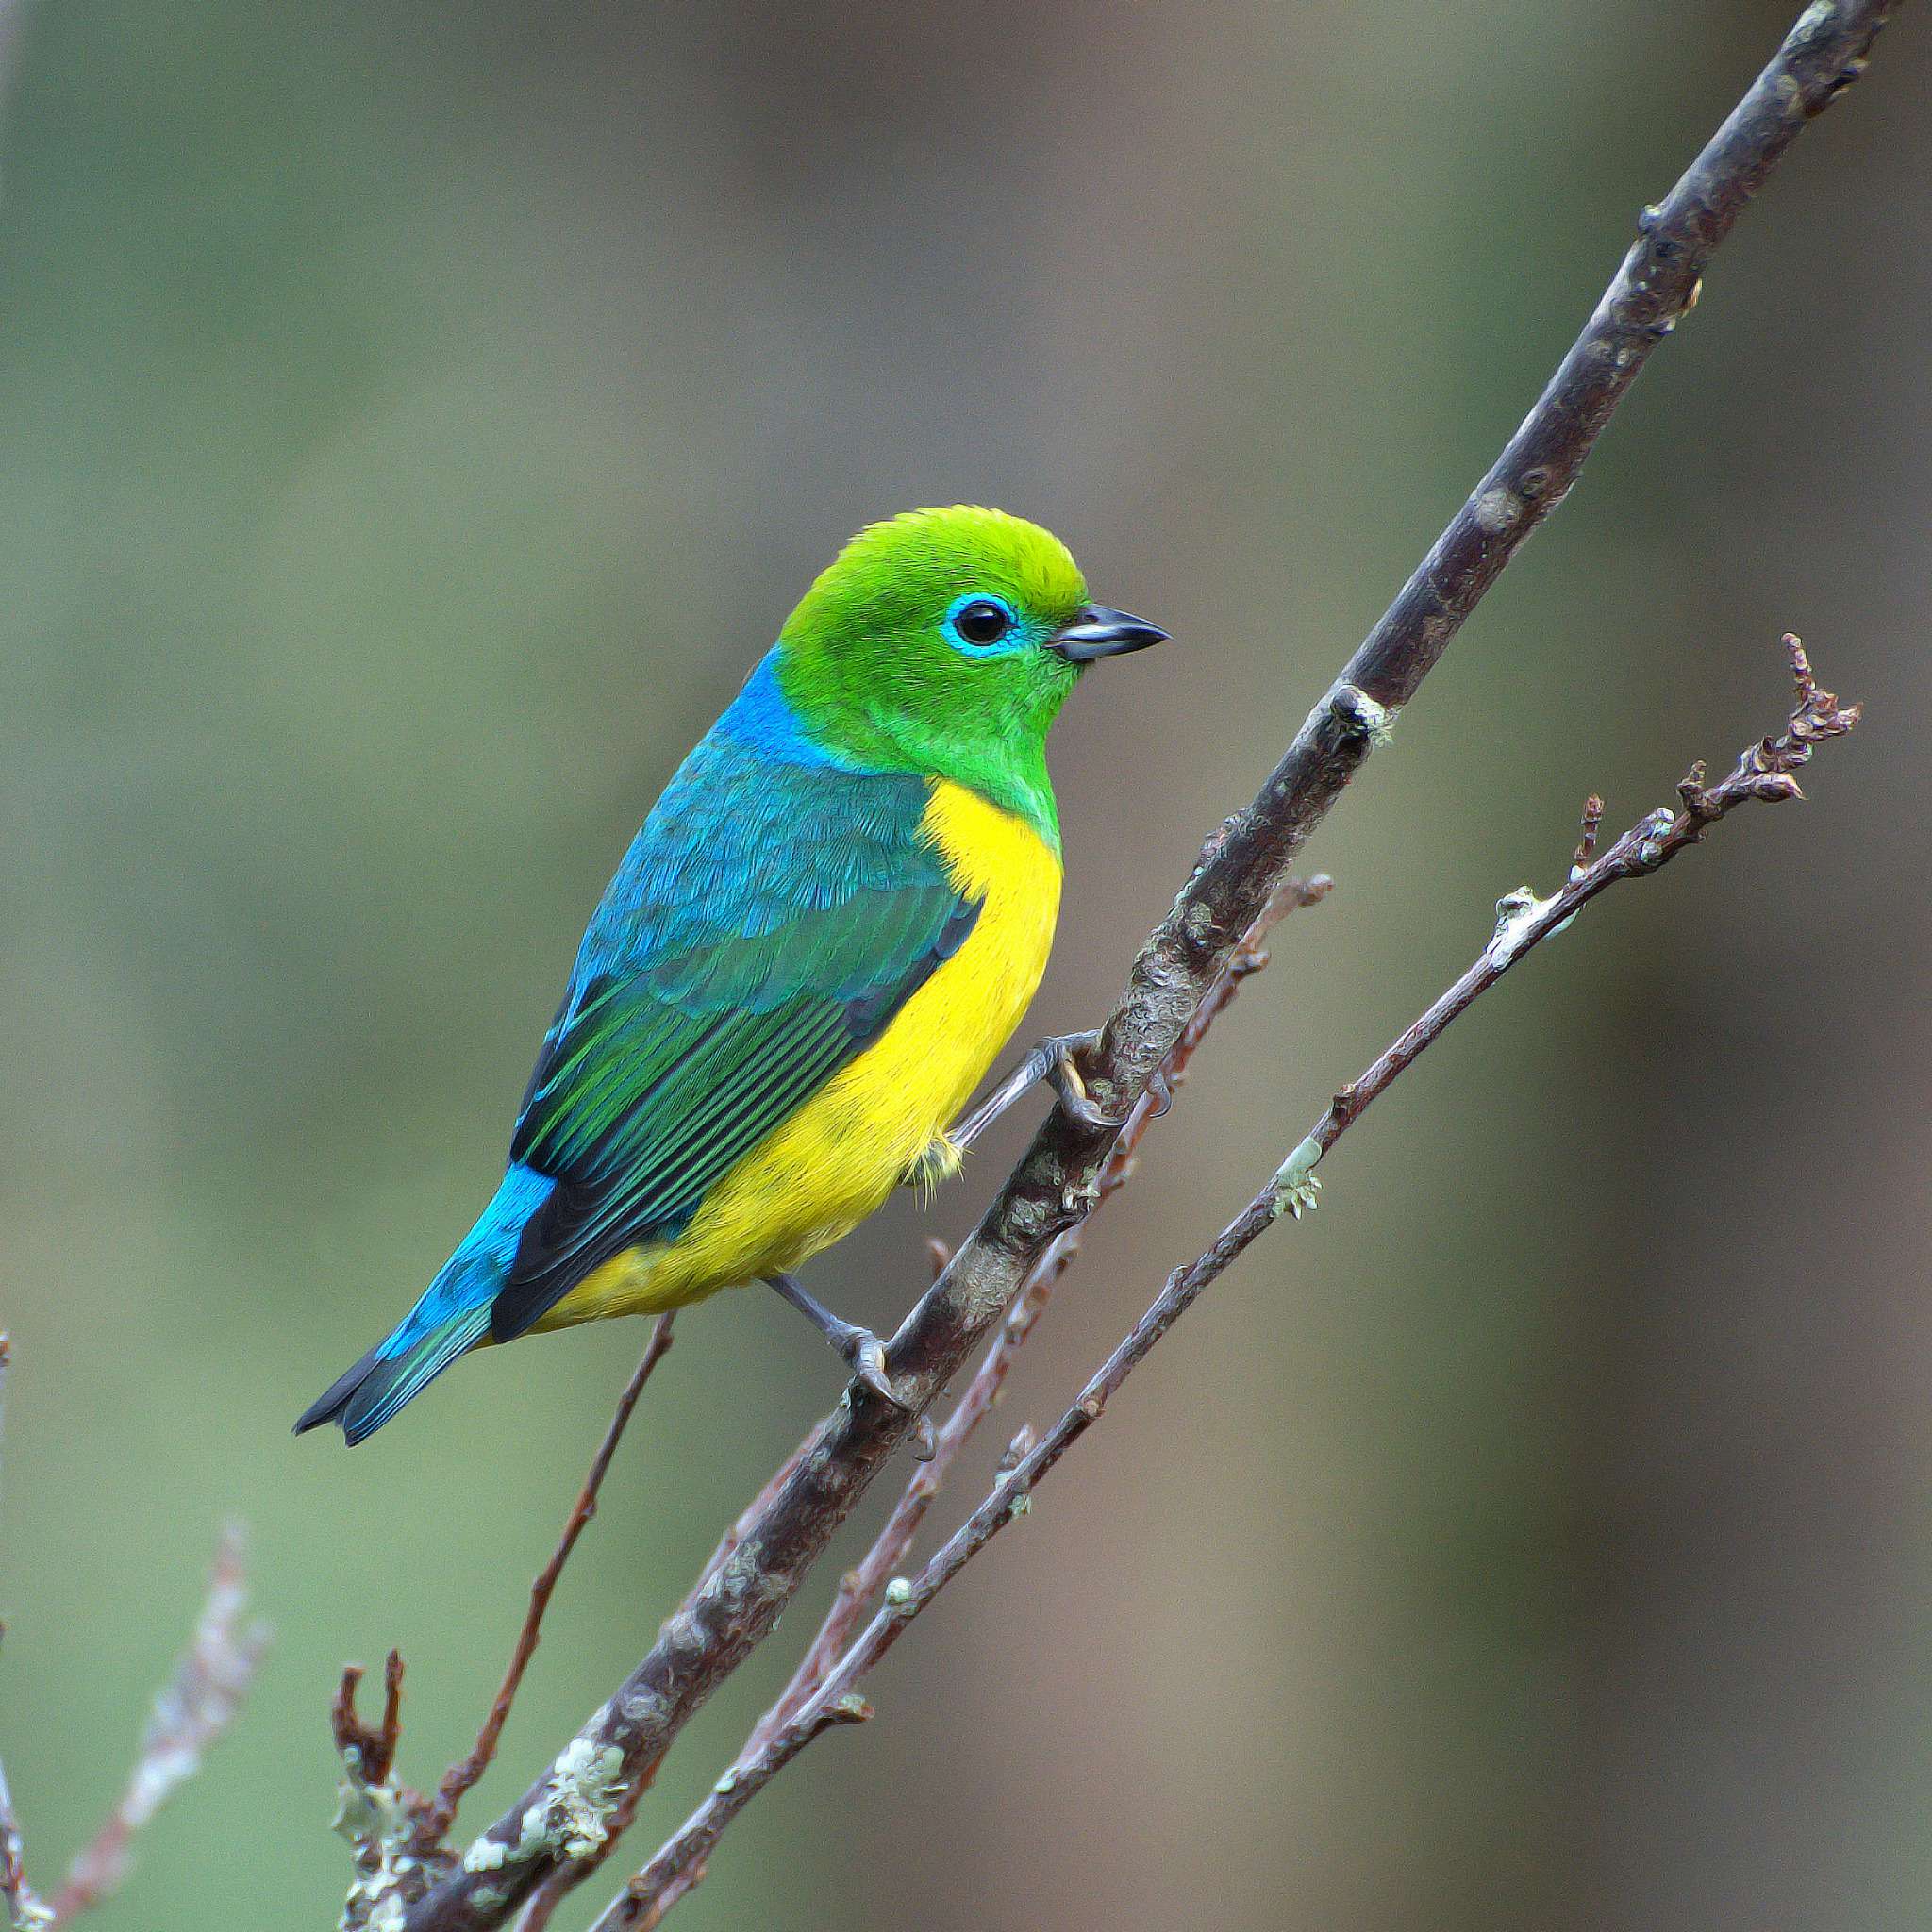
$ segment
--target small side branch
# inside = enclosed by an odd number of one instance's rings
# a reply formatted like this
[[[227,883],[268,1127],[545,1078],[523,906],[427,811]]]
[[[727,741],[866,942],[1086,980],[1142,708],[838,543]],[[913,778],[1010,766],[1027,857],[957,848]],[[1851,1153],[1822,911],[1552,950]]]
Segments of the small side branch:
[[[84,1909],[101,1903],[120,1888],[132,1867],[135,1839],[171,1794],[198,1771],[207,1750],[232,1723],[266,1653],[273,1633],[263,1620],[243,1621],[248,1602],[242,1529],[232,1523],[222,1531],[207,1598],[191,1643],[155,1700],[133,1773],[114,1812],[71,1867],[67,1880],[52,1901],[49,1926],[63,1926]]]
[[[1859,715],[1818,687],[1796,638],[1787,637],[1798,699],[1785,733],[1748,748],[1722,784],[1707,786],[1702,763],[1693,764],[1679,789],[1681,810],[1653,812],[1597,857],[1595,847],[1603,808],[1593,797],[1585,808],[1583,840],[1566,886],[1545,900],[1521,889],[1499,902],[1496,932],[1474,963],[1363,1074],[1341,1089],[1315,1126],[1213,1245],[1170,1277],[1162,1291],[1042,1441],[1021,1444],[981,1505],[912,1579],[897,1578],[886,1588],[884,1607],[824,1675],[816,1690],[779,1722],[762,1724],[745,1752],[682,1827],[594,1923],[591,1932],[648,1932],[700,1878],[723,1831],[759,1790],[827,1728],[870,1715],[857,1686],[940,1591],[1016,1516],[1025,1513],[1033,1488],[1102,1414],[1112,1396],[1186,1310],[1257,1237],[1286,1214],[1297,1218],[1315,1204],[1314,1166],[1377,1096],[1525,952],[1567,925],[1582,907],[1613,883],[1652,874],[1740,805],[1801,797],[1794,774],[1821,740],[1849,732]]]
[[[1859,707],[1840,708],[1831,693],[1819,689],[1799,640],[1785,635],[1798,701],[1785,733],[1748,748],[1723,782],[1709,787],[1703,761],[1694,762],[1678,787],[1679,809],[1661,808],[1628,830],[1600,856],[1595,850],[1604,807],[1594,796],[1586,805],[1581,842],[1568,880],[1556,894],[1540,899],[1525,886],[1498,901],[1496,931],[1478,960],[1362,1074],[1338,1091],[1326,1111],[1271,1182],[1277,1208],[1297,1215],[1314,1203],[1313,1168],[1374,1099],[1524,953],[1567,925],[1585,904],[1617,881],[1647,875],[1705,837],[1710,827],[1748,800],[1772,803],[1804,796],[1793,774],[1809,759],[1818,741],[1850,732],[1859,717]]]
[[[157,1692],[133,1772],[113,1813],[71,1865],[66,1881],[49,1905],[34,1892],[25,1874],[22,1836],[4,1772],[0,1769],[0,1896],[14,1932],[51,1932],[118,1891],[132,1867],[135,1839],[175,1789],[197,1772],[208,1749],[235,1719],[272,1640],[272,1628],[261,1619],[242,1624],[248,1604],[242,1529],[232,1521],[221,1531],[208,1593],[191,1641],[167,1683]],[[0,1333],[0,1404],[11,1357],[9,1339]]]
[[[727,1781],[803,1708],[829,1674],[868,1606],[889,1583],[960,1451],[996,1403],[1008,1373],[1058,1285],[1079,1252],[1080,1228],[1058,1238],[1008,1311],[964,1393],[938,1435],[934,1457],[915,1474],[884,1527],[855,1569],[841,1577],[835,1600],[805,1657],[776,1703],[763,1715]],[[1291,878],[1274,895],[1228,959],[1210,992],[1127,1119],[1096,1178],[1091,1214],[1131,1178],[1141,1138],[1184,1082],[1190,1062],[1215,1020],[1235,998],[1244,981],[1268,964],[1265,939],[1286,912],[1319,904],[1334,885],[1327,874],[1318,874],[1305,881]],[[1033,1445],[1028,1438],[1008,1452],[1022,1454]]]

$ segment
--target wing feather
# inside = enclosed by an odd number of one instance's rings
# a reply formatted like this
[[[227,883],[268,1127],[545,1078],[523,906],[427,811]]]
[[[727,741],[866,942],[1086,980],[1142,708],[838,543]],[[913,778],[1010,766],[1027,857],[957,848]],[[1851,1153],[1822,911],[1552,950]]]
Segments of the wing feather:
[[[565,1000],[546,1036],[513,1137],[510,1157],[558,1183],[525,1226],[511,1271],[491,1311],[495,1341],[519,1334],[605,1260],[643,1240],[679,1232],[718,1177],[815,1093],[883,1028],[906,998],[962,942],[980,908],[960,895],[920,829],[928,793],[922,779],[779,763],[715,732],[687,761],[639,836],[588,930]]]

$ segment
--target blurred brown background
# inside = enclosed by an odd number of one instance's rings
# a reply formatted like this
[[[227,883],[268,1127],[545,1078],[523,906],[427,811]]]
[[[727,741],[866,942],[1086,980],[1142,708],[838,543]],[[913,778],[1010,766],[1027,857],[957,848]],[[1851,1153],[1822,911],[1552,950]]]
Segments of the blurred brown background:
[[[1061,939],[1031,1030],[1091,1024],[1224,811],[1247,796],[1312,701],[1514,425],[1657,198],[1770,53],[1793,0],[1382,0],[1341,8],[1004,4],[615,8],[74,0],[19,19],[0,170],[0,1311],[18,1364],[7,1390],[0,1740],[44,1886],[112,1799],[151,1688],[182,1640],[221,1515],[252,1524],[259,1598],[281,1629],[241,1728],[152,1833],[129,1890],[98,1918],[142,1929],[332,1924],[347,1878],[324,1704],[341,1658],[410,1660],[403,1773],[427,1783],[472,1736],[548,1547],[643,1334],[631,1324],[466,1362],[353,1457],[295,1413],[429,1278],[499,1173],[512,1108],[585,917],[625,841],[810,575],[858,523],[915,502],[991,501],[1060,531],[1098,595],[1169,625],[1174,643],[1083,687],[1057,735],[1069,863]],[[1735,820],[1702,853],[1618,892],[1486,1001],[1363,1124],[1326,1168],[1323,1210],[1234,1271],[872,1686],[879,1719],[823,1742],[742,1820],[676,1924],[699,1928],[1921,1926],[1931,1914],[1927,567],[1932,567],[1932,23],[1914,10],[1882,42],[1868,80],[1806,135],[1579,486],[1473,622],[1309,856],[1341,882],[1295,920],[1095,1232],[975,1464],[1054,1411],[1166,1272],[1249,1195],[1347,1077],[1469,958],[1519,882],[1548,889],[1598,788],[1618,825],[1668,797],[1693,755],[1720,763],[1783,714],[1780,632],[1868,708],[1856,741],[1823,758],[1810,804]],[[762,1291],[682,1322],[567,1580],[478,1827],[641,1651],[722,1524],[839,1388],[823,1345]],[[921,1235],[968,1225],[1023,1135],[1020,1123],[923,1213],[909,1199],[808,1277],[835,1307],[891,1324],[923,1278]],[[686,1736],[626,1849],[643,1857],[724,1763],[805,1634],[807,1610]]]

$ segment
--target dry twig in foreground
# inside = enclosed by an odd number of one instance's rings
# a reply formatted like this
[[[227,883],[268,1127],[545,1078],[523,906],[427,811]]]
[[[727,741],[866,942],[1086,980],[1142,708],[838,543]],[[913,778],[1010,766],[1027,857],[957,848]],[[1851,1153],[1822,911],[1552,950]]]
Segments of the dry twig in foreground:
[[[551,1559],[531,1584],[529,1606],[504,1679],[472,1751],[446,1771],[433,1801],[391,1778],[399,1737],[404,1659],[392,1649],[384,1663],[384,1712],[378,1728],[365,1725],[357,1714],[357,1695],[364,1671],[359,1665],[345,1666],[331,1706],[332,1731],[342,1764],[341,1802],[334,1827],[353,1847],[358,1876],[350,1893],[348,1916],[373,1911],[398,1888],[450,1870],[456,1860],[441,1845],[462,1797],[479,1780],[492,1757],[527,1665],[534,1655],[551,1596],[579,1536],[595,1512],[601,1487],[632,1413],[654,1370],[672,1346],[673,1315],[666,1313],[654,1324],[648,1343],[622,1395]]]
[[[21,1836],[4,1773],[0,1771],[0,1897],[8,1907],[8,1923],[20,1932],[51,1932],[118,1891],[132,1867],[135,1837],[177,1787],[196,1773],[209,1745],[231,1724],[266,1652],[272,1634],[264,1620],[242,1623],[248,1601],[242,1528],[232,1522],[222,1530],[207,1597],[189,1647],[155,1698],[134,1770],[113,1813],[73,1862],[66,1881],[49,1905],[37,1896],[26,1879]],[[10,1358],[8,1337],[0,1334],[0,1396]]]
[[[601,1486],[634,1408],[656,1366],[672,1346],[673,1313],[667,1312],[657,1320],[644,1351],[623,1394],[552,1558],[531,1585],[529,1607],[508,1669],[475,1746],[466,1757],[446,1772],[423,1824],[427,1844],[439,1844],[454,1821],[461,1797],[479,1780],[492,1757],[524,1674],[539,1641],[541,1623],[560,1574],[582,1530],[594,1514]]]
[[[222,1531],[206,1600],[192,1642],[155,1698],[135,1768],[116,1808],[95,1838],[74,1860],[67,1881],[52,1901],[52,1926],[63,1925],[84,1908],[100,1903],[119,1889],[131,1868],[135,1837],[175,1789],[197,1772],[208,1746],[231,1724],[266,1653],[273,1633],[264,1619],[242,1623],[248,1600],[241,1526],[231,1523]]]

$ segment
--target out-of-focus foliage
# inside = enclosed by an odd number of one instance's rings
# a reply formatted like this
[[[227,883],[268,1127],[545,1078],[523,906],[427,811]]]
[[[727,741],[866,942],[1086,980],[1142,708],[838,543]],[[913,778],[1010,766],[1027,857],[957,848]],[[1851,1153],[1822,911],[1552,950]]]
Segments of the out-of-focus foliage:
[[[43,1886],[118,1789],[145,1697],[181,1640],[221,1515],[245,1514],[279,1646],[240,1729],[157,1829],[105,1929],[329,1924],[345,1881],[323,1707],[341,1657],[409,1657],[404,1774],[427,1782],[466,1741],[641,1335],[616,1324],[470,1360],[353,1457],[288,1423],[414,1295],[491,1188],[516,1098],[586,912],[647,802],[829,551],[862,520],[920,501],[992,500],[1060,530],[1101,595],[1172,626],[1174,644],[1089,679],[1056,741],[1071,882],[1039,1027],[1091,1024],[1207,832],[1257,778],[1521,413],[1657,196],[1789,25],[1790,1],[1377,0],[1354,8],[1106,5],[267,8],[41,3],[20,22],[0,186],[0,1313],[14,1338],[0,1552],[0,1742]],[[1091,1442],[879,1674],[877,1724],[822,1743],[739,1827],[680,1924],[1149,1927],[1908,1926],[1932,1910],[1926,1806],[1928,897],[1919,881],[1927,801],[1932,23],[1908,13],[1857,92],[1798,145],[1566,504],[1490,600],[1310,855],[1341,879],[1224,1024],[1037,1341],[1003,1414],[1041,1417],[1360,1064],[1480,945],[1500,891],[1557,878],[1589,789],[1624,824],[1780,717],[1785,626],[1869,722],[1814,771],[1812,805],[1739,821],[1657,882],[1612,896],[1471,1017],[1337,1155],[1318,1217],[1259,1247],[1175,1336]],[[554,1613],[478,1825],[636,1657],[723,1523],[839,1386],[817,1338],[760,1291],[685,1316]],[[834,1306],[889,1322],[923,1279],[920,1233],[963,1229],[1018,1141],[1018,1124],[929,1212],[900,1203],[813,1272]],[[679,1748],[634,1836],[640,1858],[718,1771],[806,1610]]]

